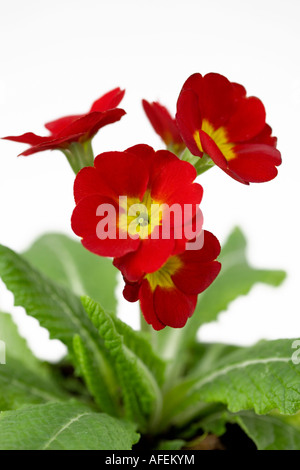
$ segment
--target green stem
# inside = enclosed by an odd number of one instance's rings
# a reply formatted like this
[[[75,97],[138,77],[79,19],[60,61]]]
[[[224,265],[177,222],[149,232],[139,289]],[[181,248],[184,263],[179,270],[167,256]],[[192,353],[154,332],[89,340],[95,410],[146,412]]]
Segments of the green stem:
[[[174,143],[167,145],[167,150],[175,154],[180,160],[182,155],[185,150],[182,149],[182,145]]]
[[[184,149],[186,150],[181,154],[180,159],[188,162],[194,166],[197,172],[197,176],[205,172],[211,168],[215,165],[211,158],[206,154],[204,153],[202,157],[194,156],[188,149]]]
[[[197,163],[194,165],[198,175],[202,174],[211,168],[215,165],[211,158],[206,154],[203,154],[203,157],[198,159]]]
[[[62,150],[68,161],[75,174],[76,174],[83,168],[87,166],[93,166],[94,162],[94,157],[91,143],[91,139],[82,143],[76,142],[72,142],[67,149]]]

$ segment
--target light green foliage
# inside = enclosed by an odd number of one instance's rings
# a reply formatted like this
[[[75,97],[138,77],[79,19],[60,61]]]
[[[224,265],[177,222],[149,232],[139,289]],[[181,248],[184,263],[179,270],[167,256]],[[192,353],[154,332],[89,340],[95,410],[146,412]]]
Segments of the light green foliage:
[[[64,286],[67,287],[79,296],[84,295],[88,295],[100,303],[106,310],[114,312],[116,307],[116,299],[114,293],[116,288],[118,271],[112,264],[110,259],[94,255],[84,248],[79,241],[74,240],[65,235],[52,233],[44,235],[37,240],[24,254],[24,257],[35,267],[51,279]]]
[[[79,299],[72,292],[50,280],[30,265],[25,259],[8,248],[0,245],[0,275],[9,290],[13,292],[15,299],[15,305],[23,306],[29,315],[37,318],[41,325],[49,330],[51,338],[59,339],[66,344],[71,355],[73,350],[73,337],[78,334],[84,342],[95,364],[94,372],[101,388],[101,408],[112,414],[118,414],[118,403],[114,393],[116,386],[112,373],[112,368],[104,345],[96,329],[90,321]]]
[[[288,423],[286,417],[270,415],[258,415],[251,411],[243,411],[233,414],[225,411],[211,415],[198,423],[198,428],[220,435],[224,434],[226,430],[226,423],[238,424],[247,435],[255,444],[258,450],[300,450],[300,430]]]
[[[60,399],[66,399],[66,395],[53,380],[49,370],[46,365],[41,363],[32,353],[29,349],[25,341],[19,334],[17,328],[9,314],[0,312],[0,339],[5,342],[6,364],[0,364],[0,411],[11,409],[18,408],[25,403],[43,403],[49,401],[56,401]]]
[[[157,355],[154,350],[150,342],[151,338],[147,333],[140,331],[134,330],[128,325],[117,318],[113,318],[114,324],[117,331],[123,337],[124,345],[134,353],[148,368],[152,373],[157,381],[158,385],[162,385],[164,381],[165,375],[166,362]]]
[[[254,442],[259,450],[300,450],[300,432],[299,430],[278,417],[268,415],[266,416],[259,416],[250,412],[243,412],[231,417],[231,422],[236,422]]]
[[[48,404],[31,406],[15,411],[4,412],[0,416],[0,450],[115,450],[130,450],[137,441],[139,436],[136,432],[133,424],[115,418],[103,413],[97,413],[85,406],[75,403],[50,403]]]
[[[292,362],[293,340],[262,341],[251,348],[219,344],[197,344],[196,339],[197,330],[203,323],[215,320],[220,312],[226,310],[230,302],[242,295],[246,295],[255,283],[260,282],[274,286],[280,285],[285,276],[284,272],[251,268],[246,258],[246,241],[240,230],[235,228],[224,246],[220,258],[222,270],[216,281],[200,296],[195,313],[183,329],[168,329],[155,335],[155,348],[151,343],[153,335],[133,330],[115,316],[116,271],[109,260],[90,254],[77,242],[63,235],[53,234],[43,236],[21,257],[8,248],[0,245],[0,276],[15,298],[15,305],[21,305],[50,332],[50,337],[63,341],[69,349],[69,358],[86,384],[74,388],[78,401],[73,401],[70,394],[61,390],[57,376],[52,373],[50,367],[36,359],[19,333],[9,314],[0,313],[0,339],[6,343],[7,364],[0,365],[0,410],[11,410],[0,414],[0,449],[129,449],[137,442],[136,425],[141,432],[155,435],[163,432],[158,449],[178,449],[201,432],[212,432],[220,436],[225,432],[227,423],[237,423],[254,442],[258,449],[300,449],[300,435],[297,412],[300,408],[300,366]],[[93,409],[79,401],[91,404],[87,389],[94,399]],[[173,430],[171,437],[165,433],[171,425]],[[68,380],[77,381],[72,375]]]
[[[147,366],[126,344],[123,336],[117,330],[113,318],[102,309],[99,304],[86,297],[82,297],[83,304],[91,320],[97,329],[113,361],[123,396],[126,417],[136,421],[143,428],[149,424],[149,420],[155,413],[160,412],[161,400],[161,393],[156,380],[150,369]]]
[[[6,365],[0,365],[0,410],[15,409],[20,407],[25,403],[43,403],[49,401],[57,401],[60,399],[65,400],[66,396],[63,392],[59,390],[55,383],[45,379],[34,373],[20,362],[8,356]]]
[[[218,402],[226,404],[231,412],[235,412],[248,409],[252,409],[259,414],[267,413],[274,409],[278,409],[281,414],[294,414],[300,409],[300,366],[292,363],[292,344],[294,340],[277,340],[275,341],[262,341],[253,347],[241,348],[227,355],[222,359],[216,362],[213,369],[205,372],[192,375],[186,378],[169,392],[165,398],[166,405],[172,418],[172,423],[183,423],[200,413],[203,408],[203,402]],[[181,394],[181,403],[177,402]]]

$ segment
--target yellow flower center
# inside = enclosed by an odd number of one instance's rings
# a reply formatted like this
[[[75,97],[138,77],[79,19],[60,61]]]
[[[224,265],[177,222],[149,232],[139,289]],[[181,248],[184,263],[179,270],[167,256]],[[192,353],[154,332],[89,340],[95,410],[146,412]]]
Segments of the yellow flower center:
[[[172,256],[159,270],[153,273],[148,274],[145,276],[148,281],[150,285],[151,290],[154,291],[157,286],[165,288],[173,288],[174,284],[172,279],[172,275],[173,275],[181,268],[182,262],[178,256]]]
[[[227,134],[226,129],[222,126],[216,129],[213,126],[207,119],[203,119],[202,124],[201,130],[208,134],[211,139],[215,142],[219,149],[226,159],[228,161],[232,159],[236,156],[233,149],[236,144],[229,142]],[[200,137],[198,129],[193,136],[198,148],[202,152],[204,152],[201,142]]]
[[[123,231],[127,232],[130,236],[135,236],[137,233],[141,239],[148,238],[153,231],[155,227],[161,225],[162,214],[159,203],[156,203],[151,197],[150,191],[148,189],[145,193],[142,202],[137,198],[132,197],[130,198],[125,197],[124,199],[120,198],[119,203],[120,207],[119,224],[119,228]]]

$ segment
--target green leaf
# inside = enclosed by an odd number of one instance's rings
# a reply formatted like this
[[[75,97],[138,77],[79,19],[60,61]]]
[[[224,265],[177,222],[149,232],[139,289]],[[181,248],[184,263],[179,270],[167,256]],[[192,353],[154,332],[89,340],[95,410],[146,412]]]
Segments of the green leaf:
[[[264,414],[277,408],[281,414],[295,414],[300,408],[300,366],[293,363],[292,358],[292,345],[294,340],[262,341],[252,347],[242,348],[227,355],[215,365],[215,369],[201,374],[188,377],[165,395],[166,414],[173,424],[181,424],[196,416],[203,410],[203,402],[213,402],[226,404],[231,412],[237,412],[241,410],[254,409],[257,414]]]
[[[46,403],[44,402],[52,401],[65,400],[68,396],[59,389],[55,382],[40,376],[36,374],[31,370],[25,366],[22,362],[12,358],[7,353],[6,364],[0,364],[0,411],[19,408],[25,404]]]
[[[113,360],[123,396],[126,417],[138,423],[142,429],[151,425],[151,420],[154,419],[154,414],[159,414],[161,405],[161,393],[156,380],[152,372],[142,360],[127,346],[123,335],[119,333],[115,325],[114,319],[101,308],[100,305],[87,297],[83,297],[82,302],[91,320],[99,332],[100,337],[102,338],[107,349]],[[118,325],[120,329],[120,321]]]
[[[259,416],[249,412],[241,412],[236,415],[229,416],[230,422],[236,422],[243,430],[254,442],[259,450],[300,450],[300,430],[288,423],[278,417],[267,415],[269,416]]]
[[[71,403],[53,403],[28,407],[15,411],[4,412],[0,416],[0,450],[130,450],[138,440],[138,436],[132,424],[115,418],[103,413],[97,413],[85,406],[70,402]]]
[[[94,398],[96,403],[98,404],[100,408],[104,405],[103,400],[103,384],[99,379],[98,366],[97,361],[92,351],[85,343],[79,335],[75,335],[73,339],[73,350],[81,371],[81,375],[82,375],[89,391]],[[106,374],[110,376],[110,381],[113,382],[115,381],[113,364],[111,364],[111,368],[107,368]],[[115,393],[117,396],[117,389]]]
[[[160,441],[160,442],[156,448],[155,450],[161,450],[165,451],[174,450],[180,450],[186,443],[186,441],[181,439],[175,439],[173,440],[168,440]]]
[[[151,342],[151,336],[147,333],[140,331],[133,330],[130,326],[123,322],[119,319],[113,316],[113,321],[116,329],[119,334],[122,335],[125,346],[129,349],[144,363],[154,376],[159,386],[163,384],[165,377],[166,362],[155,353],[152,347]]]
[[[31,248],[24,253],[24,257],[35,267],[55,282],[59,283],[73,291],[77,296],[87,295],[100,302],[104,309],[110,311],[115,311],[116,307],[116,302],[115,291],[117,283],[117,277],[118,271],[113,265],[110,259],[94,255],[84,248],[81,243],[72,239],[65,235],[52,233],[44,235],[34,242]]]
[[[209,414],[199,421],[193,423],[188,429],[187,433],[192,433],[193,436],[195,433],[199,432],[199,428],[203,431],[215,434],[217,436],[222,436],[226,431],[226,425],[229,421],[228,416],[230,413],[222,407],[220,411],[213,412]]]
[[[300,450],[300,430],[291,424],[287,422],[285,417],[269,415],[258,415],[251,411],[244,411],[234,414],[224,411],[206,417],[201,422],[197,423],[197,427],[208,432],[212,432],[219,436],[226,432],[226,423],[231,423],[238,424],[247,435],[255,444],[258,450]]]
[[[0,245],[0,275],[9,290],[13,292],[15,299],[15,305],[24,307],[28,314],[36,318],[40,324],[49,330],[51,338],[58,339],[65,343],[71,355],[73,350],[73,337],[79,334],[95,363],[95,372],[102,394],[97,397],[99,406],[104,410],[112,414],[119,414],[119,402],[118,385],[113,375],[111,362],[103,343],[96,329],[89,319],[79,299],[70,291],[53,282],[35,269],[21,256],[4,246]]]
[[[188,349],[189,357],[186,364],[186,375],[192,374],[196,374],[208,372],[214,369],[218,361],[234,351],[238,351],[244,348],[239,346],[229,344],[217,343],[195,343]]]
[[[55,401],[66,398],[66,394],[62,391],[54,381],[49,369],[35,357],[28,347],[25,339],[20,336],[10,314],[0,312],[0,339],[5,342],[5,364],[0,364],[0,410],[12,409],[17,408],[27,403],[43,403],[47,401]]]

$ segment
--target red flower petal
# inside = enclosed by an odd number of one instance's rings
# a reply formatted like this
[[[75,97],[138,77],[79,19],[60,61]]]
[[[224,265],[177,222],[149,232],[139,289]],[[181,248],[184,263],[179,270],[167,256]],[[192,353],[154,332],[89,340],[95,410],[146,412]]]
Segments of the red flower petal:
[[[85,167],[78,173],[74,183],[74,196],[76,204],[82,199],[88,196],[95,195],[100,195],[108,197],[115,201],[119,197],[114,190],[110,187],[105,178],[105,174],[101,174],[95,167]]]
[[[234,95],[237,100],[239,100],[246,97],[246,89],[240,84],[233,82],[232,83],[233,88],[234,92]]]
[[[104,95],[94,102],[90,110],[90,112],[94,112],[95,111],[100,112],[104,112],[117,107],[122,100],[125,94],[125,90],[122,90],[118,87],[108,92]]]
[[[247,142],[248,143],[260,143],[273,146],[274,147],[276,147],[277,143],[277,139],[276,137],[272,137],[272,128],[267,124],[266,124],[262,131],[257,135]]]
[[[140,284],[137,282],[133,283],[129,283],[128,281],[124,279],[125,281],[125,285],[123,291],[123,296],[127,301],[132,302],[136,302],[138,299],[139,301],[139,296]]]
[[[46,143],[53,140],[53,137],[45,136],[46,137],[36,135],[36,134],[29,132],[18,136],[11,136],[3,137],[4,140],[9,140],[17,142],[24,143],[35,146],[41,144]]]
[[[103,204],[109,204],[110,206],[115,208],[115,214],[118,215],[118,206],[112,199],[98,195],[93,195],[80,200],[79,204],[74,209],[71,222],[73,231],[79,236],[82,237],[82,244],[90,251],[98,255],[112,257],[117,257],[124,256],[125,254],[138,249],[140,243],[140,239],[133,239],[130,237],[120,239],[118,230],[116,217],[113,215],[106,221],[109,221],[109,226],[112,230],[112,235],[105,239],[100,239],[97,235],[97,224],[101,221],[101,217],[97,215],[97,208]]]
[[[202,117],[198,105],[198,101],[197,96],[192,90],[183,88],[178,98],[177,105],[176,121],[180,131],[181,135],[185,143],[189,149],[194,155],[202,157],[203,153],[198,147],[194,139],[194,135],[195,131],[201,129],[202,121]]]
[[[205,263],[190,262],[181,269],[172,277],[174,283],[179,290],[186,294],[192,294],[196,295],[202,292],[209,287],[211,283],[215,280],[220,271],[221,267],[220,263],[216,261],[213,262]]]
[[[197,301],[197,295],[186,295],[176,288],[162,288],[158,286],[155,290],[154,295],[154,310],[161,323],[174,328],[182,328],[186,323],[188,319],[193,313],[195,309]]]
[[[207,119],[215,128],[222,126],[227,122],[234,111],[236,106],[236,97],[234,88],[227,78],[217,73],[209,73],[203,77],[202,86],[195,90],[198,96],[200,110],[202,117]]]
[[[80,139],[85,134],[81,133],[70,136],[67,140],[65,137],[61,138],[59,138],[53,139],[51,136],[51,140],[48,141],[35,146],[31,147],[20,154],[24,156],[28,156],[32,154],[47,150],[51,150],[60,149],[62,150],[68,148],[70,142],[77,141],[81,140]]]
[[[194,244],[195,239],[203,236],[203,215],[201,209],[197,208],[194,216],[191,220],[187,211],[185,211],[184,216],[184,225],[181,227],[177,225],[174,227],[175,247],[173,254],[174,255],[184,252],[187,248],[187,243],[193,242]]]
[[[61,132],[68,126],[70,125],[76,120],[84,116],[84,114],[79,114],[81,115],[76,115],[66,116],[50,122],[46,123],[45,126],[52,134],[54,136],[55,136]]]
[[[148,281],[144,280],[141,285],[139,293],[140,304],[143,315],[147,323],[153,326],[154,329],[158,331],[165,328],[165,324],[159,320],[154,309],[153,294],[150,288]]]
[[[203,193],[202,187],[196,183],[192,184],[197,175],[195,168],[190,163],[179,160],[173,153],[163,150],[156,152],[156,157],[153,163],[151,183],[151,196],[156,201],[169,204],[178,203],[184,204],[185,203],[195,204],[199,205],[201,201]],[[180,191],[178,185],[180,181],[181,190]]]
[[[220,244],[216,237],[211,233],[207,231],[204,231],[204,244],[202,248],[197,250],[188,250],[178,256],[182,263],[181,267],[171,278],[178,289],[187,294],[198,294],[204,291],[215,279],[219,273],[221,268],[221,264],[215,260],[220,253]]]
[[[32,133],[27,133],[20,136],[14,136],[6,137],[4,139],[27,143],[34,145],[20,154],[26,156],[39,152],[47,150],[64,149],[68,147],[71,142],[85,141],[93,137],[98,130],[104,126],[117,121],[125,114],[125,111],[120,109],[115,109],[105,113],[94,113],[88,114],[72,122],[68,126],[63,128],[61,132],[54,138],[54,136],[48,136],[44,137],[38,136]]]
[[[193,262],[202,263],[207,263],[215,260],[219,256],[221,248],[220,244],[218,240],[210,231],[204,230],[204,235],[203,240],[204,242],[202,248],[198,250],[186,250],[183,254],[178,255],[184,264]]]
[[[163,238],[155,239],[149,238],[141,240],[140,244],[137,250],[122,257],[114,259],[114,264],[122,273],[125,278],[132,282],[138,280],[146,273],[152,273],[161,268],[164,263],[168,260],[174,249],[175,245],[174,239],[161,239]]]
[[[261,101],[255,97],[249,97],[241,100],[234,114],[230,118],[226,125],[226,129],[229,142],[237,142],[246,141],[254,137],[262,131],[265,126],[265,118],[266,116],[265,109]]]
[[[156,161],[155,158],[156,153],[152,147],[148,145],[144,144],[138,144],[136,145],[131,147],[125,150],[126,154],[128,154],[127,153],[136,155],[137,158],[142,160],[145,169],[149,174],[149,178],[151,178],[152,170],[154,166],[155,169],[154,161]]]
[[[149,178],[148,168],[145,165],[141,157],[133,153],[127,152],[106,152],[97,156],[94,163],[96,169],[105,179],[106,184],[114,191],[117,196],[139,197],[141,200],[146,190]]]
[[[116,88],[103,96],[93,104],[90,112],[86,114],[74,115],[66,116],[48,123],[44,126],[50,131],[52,135],[47,137],[38,136],[32,133],[27,133],[20,136],[14,136],[6,137],[6,139],[26,143],[33,146],[20,154],[25,156],[46,150],[59,149],[65,149],[69,147],[70,143],[75,142],[84,142],[92,138],[100,128],[120,120],[125,113],[122,109],[115,108],[124,96],[125,91]]]
[[[85,140],[92,138],[100,128],[120,120],[123,115],[126,114],[124,110],[120,109],[114,109],[108,111],[104,113],[96,112],[92,112],[81,117],[72,122],[58,133],[57,137],[61,138],[65,137],[66,141],[71,141],[69,137],[75,134],[81,133],[85,135]]]
[[[161,137],[164,142],[168,145],[176,143],[181,145],[184,149],[184,145],[175,121],[172,117],[168,110],[158,102],[154,102],[150,103],[146,100],[142,100],[142,104],[145,112],[148,118],[157,134]]]
[[[199,132],[199,136],[201,143],[203,149],[206,154],[210,156],[210,157],[214,162],[216,164],[222,169],[225,170],[227,167],[227,161],[225,157],[217,145],[211,137],[205,132],[201,130]]]
[[[269,181],[276,177],[278,172],[276,166],[281,165],[281,159],[280,152],[276,149],[268,145],[260,144],[238,145],[234,150],[237,156],[237,157],[229,161],[228,166],[229,172],[234,174],[241,178],[247,182],[264,182]]]
[[[46,123],[45,126],[53,135],[56,135],[63,131],[66,127],[71,125],[75,121],[79,119],[84,117],[93,112],[104,112],[111,109],[116,108],[121,101],[125,93],[125,90],[120,90],[120,87],[110,91],[94,102],[89,112],[85,114],[72,115],[63,117],[53,121]]]

